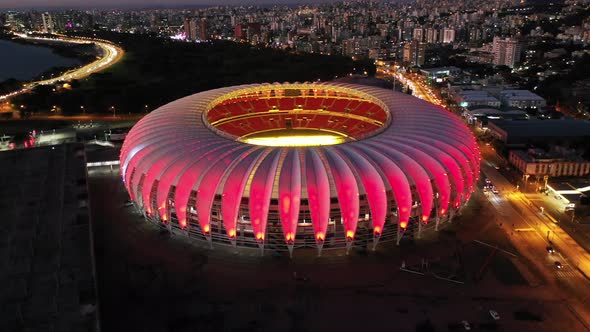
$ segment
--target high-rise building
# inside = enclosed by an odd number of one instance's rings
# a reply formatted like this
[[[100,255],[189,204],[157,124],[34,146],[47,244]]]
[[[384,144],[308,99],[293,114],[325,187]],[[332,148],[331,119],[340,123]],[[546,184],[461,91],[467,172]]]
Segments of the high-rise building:
[[[493,53],[493,65],[505,65],[512,68],[520,61],[522,47],[519,41],[511,38],[507,38],[503,39],[499,37],[494,37],[493,42],[492,55]]]
[[[425,52],[426,44],[415,40],[405,44],[403,51],[403,62],[408,65],[413,66],[420,66],[424,65],[425,59]]]
[[[241,24],[236,24],[234,30],[234,35],[236,40],[242,40],[246,39],[246,35],[245,31],[246,29],[245,25]]]
[[[185,18],[184,21],[184,29],[185,35],[187,40],[196,40],[196,26],[194,20],[194,19],[189,18]]]
[[[42,18],[43,28],[42,32],[45,33],[53,33],[54,29],[54,26],[53,21],[51,15],[47,12],[46,12],[42,14]]]
[[[438,30],[433,28],[428,28],[426,31],[426,42],[429,43],[437,43],[438,41]]]
[[[422,42],[424,39],[424,29],[422,28],[415,28],[413,31],[413,40],[418,40],[416,41]]]
[[[204,18],[202,18],[199,23],[199,27],[198,36],[200,40],[206,40],[208,39],[207,28],[207,20]]]
[[[443,43],[453,43],[455,40],[455,30],[453,29],[446,28],[444,29],[443,30],[443,37],[442,39]]]
[[[43,31],[44,28],[42,18],[42,14],[35,11],[33,11],[32,13],[31,11],[30,17],[31,23],[33,30],[38,31]]]
[[[191,41],[200,40],[208,40],[207,29],[207,22],[205,18],[200,19],[198,22],[196,18],[184,18],[184,30],[186,35],[186,39]]]
[[[250,22],[252,23],[239,24],[235,25],[234,30],[234,36],[236,40],[254,41],[254,39],[260,40],[261,36],[261,24],[257,22]]]

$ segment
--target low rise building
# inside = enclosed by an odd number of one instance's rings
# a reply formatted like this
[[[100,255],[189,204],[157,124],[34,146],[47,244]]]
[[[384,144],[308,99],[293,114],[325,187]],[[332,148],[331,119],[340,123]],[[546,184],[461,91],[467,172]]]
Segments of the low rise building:
[[[528,144],[542,144],[546,145],[551,144],[574,144],[587,142],[590,138],[590,122],[566,118],[558,119],[548,119],[544,120],[533,118],[525,121],[500,120],[490,120],[488,124],[489,133],[509,147],[524,146]]]
[[[548,181],[547,188],[549,192],[557,199],[563,202],[565,211],[586,205],[586,208],[590,202],[590,181],[586,179],[569,179]],[[579,221],[583,221],[583,219],[578,218]]]
[[[545,99],[530,91],[526,90],[504,90],[499,92],[499,96],[501,103],[501,107],[522,108],[540,108],[546,106],[546,101]]]
[[[497,109],[491,108],[483,107],[481,108],[465,108],[462,115],[466,118],[468,124],[474,125],[480,128],[485,129],[487,128],[487,125],[490,120],[496,120],[500,119],[511,120],[526,120],[530,118],[527,113],[523,111],[516,110],[508,111],[502,111]]]
[[[590,174],[590,162],[579,157],[562,155],[556,152],[547,152],[537,149],[529,149],[528,151],[522,150],[511,150],[509,153],[509,162],[520,171],[523,175],[541,176],[548,175],[552,177],[565,176],[584,176]]]
[[[422,69],[420,71],[422,75],[426,76],[428,80],[434,81],[441,82],[449,77],[454,77],[460,75],[462,71],[456,67],[453,66],[449,67],[442,67]]]
[[[468,107],[479,106],[483,106],[499,108],[501,103],[498,99],[490,95],[488,92],[479,90],[466,90],[457,93],[454,97],[454,101],[461,107],[467,108]]]

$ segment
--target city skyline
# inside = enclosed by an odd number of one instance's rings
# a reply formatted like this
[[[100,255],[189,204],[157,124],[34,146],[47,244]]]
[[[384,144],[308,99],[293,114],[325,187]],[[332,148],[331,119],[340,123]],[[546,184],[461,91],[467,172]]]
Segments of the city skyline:
[[[114,0],[101,1],[61,0],[54,1],[49,4],[45,1],[41,0],[27,0],[23,1],[15,0],[4,0],[0,2],[0,10],[9,10],[13,9],[17,10],[30,9],[44,10],[65,9],[80,9],[97,8],[101,9],[110,8],[127,9],[162,8],[180,8],[184,7],[189,8],[225,5],[235,6],[244,5],[264,6],[271,5],[295,5],[311,3],[331,3],[335,1],[323,0],[251,0],[247,1],[231,0],[216,1],[206,0],[175,0],[164,2],[160,0],[126,0],[122,2]]]

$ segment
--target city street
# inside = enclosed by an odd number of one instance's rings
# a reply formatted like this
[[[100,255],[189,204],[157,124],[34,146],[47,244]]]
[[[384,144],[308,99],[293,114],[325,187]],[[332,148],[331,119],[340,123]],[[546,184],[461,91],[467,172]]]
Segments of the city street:
[[[565,204],[548,193],[540,193],[537,189],[543,186],[541,178],[541,183],[536,182],[533,176],[527,180],[523,179],[517,179],[518,190],[524,194],[523,199],[525,198],[540,211],[542,206],[545,216],[555,223],[572,238],[583,248],[590,253],[590,224],[580,224],[575,218],[576,216],[571,213],[564,213]],[[509,174],[512,179],[512,187],[515,188],[515,177],[521,176],[519,174],[515,175],[516,171],[512,169],[508,170],[502,168],[507,166],[507,162],[499,156],[492,146],[488,145],[480,144],[480,150],[482,154],[482,159],[491,166],[501,168],[499,173]]]
[[[586,321],[590,323],[590,254],[580,244],[590,244],[588,237],[584,232],[574,233],[575,239],[562,228],[566,228],[571,234],[575,229],[572,223],[564,220],[559,204],[542,205],[543,211],[539,203],[548,201],[536,193],[532,181],[528,182],[526,187],[521,189],[527,191],[526,195],[521,192],[500,173],[501,167],[507,167],[506,162],[500,158],[492,146],[488,144],[481,144],[482,160],[482,174],[491,181],[499,191],[497,195],[488,190],[485,194],[491,206],[496,210],[495,222],[511,237],[511,241],[517,249],[531,261],[542,273],[546,279],[552,281],[562,290],[572,298]],[[438,104],[437,100],[432,99],[434,95],[426,85],[411,74],[394,73],[401,82],[409,86],[417,97]],[[547,252],[547,246],[552,246],[556,251],[553,255]],[[563,265],[561,269],[556,268],[556,261]],[[556,220],[552,215],[558,216]]]
[[[417,74],[409,73],[397,72],[392,68],[378,67],[377,72],[386,77],[392,78],[398,81],[407,86],[412,90],[412,94],[418,98],[423,99],[432,103],[440,106],[444,106],[441,100],[437,97],[433,91]]]
[[[588,322],[590,320],[590,311],[586,308],[590,308],[590,284],[587,278],[590,274],[590,255],[566,233],[549,218],[538,209],[521,193],[516,191],[513,185],[490,164],[484,161],[482,165],[482,171],[485,177],[495,185],[500,193],[494,194],[487,190],[486,194],[491,205],[496,209],[497,213],[494,222],[498,223],[512,238],[512,242],[523,255],[527,256],[548,279],[556,281],[567,294],[578,300],[582,307],[586,309],[585,316]],[[557,253],[550,254],[547,250],[547,246],[553,246]],[[557,269],[555,262],[562,263],[563,269]]]

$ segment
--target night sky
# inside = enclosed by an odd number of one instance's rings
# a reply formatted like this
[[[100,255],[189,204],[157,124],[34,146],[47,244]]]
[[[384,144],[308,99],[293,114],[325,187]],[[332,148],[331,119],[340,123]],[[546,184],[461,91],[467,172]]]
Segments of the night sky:
[[[57,7],[66,8],[82,8],[97,7],[101,8],[108,7],[165,7],[175,7],[184,5],[191,6],[217,5],[224,4],[234,5],[245,4],[289,4],[298,3],[321,2],[330,2],[325,0],[241,0],[0,0],[0,8],[53,8]]]

